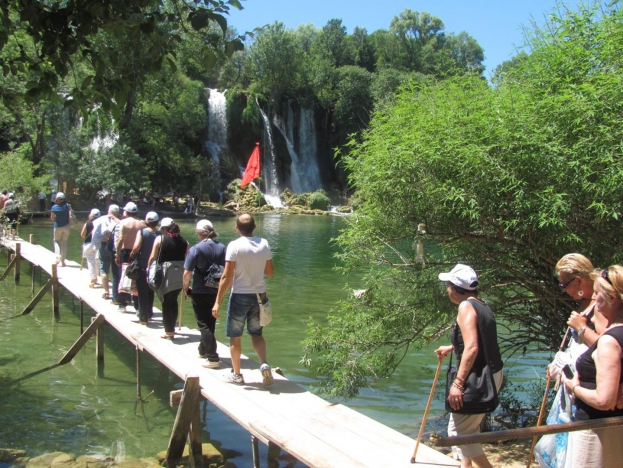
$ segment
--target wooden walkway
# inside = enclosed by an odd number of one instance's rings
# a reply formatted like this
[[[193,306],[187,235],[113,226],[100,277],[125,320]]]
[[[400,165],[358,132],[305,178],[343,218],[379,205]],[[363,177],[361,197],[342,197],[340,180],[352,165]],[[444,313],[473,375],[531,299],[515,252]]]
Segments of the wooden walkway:
[[[139,325],[133,308],[129,307],[127,313],[119,312],[117,306],[102,298],[102,288],[90,289],[87,271],[74,262],[68,260],[67,267],[57,268],[59,284],[89,306],[139,350],[148,353],[186,382],[187,376],[198,376],[202,395],[260,441],[277,445],[310,467],[374,467],[407,467],[415,445],[414,440],[343,405],[327,402],[280,375],[275,375],[275,382],[270,388],[264,388],[258,364],[242,355],[242,371],[246,384],[238,386],[227,383],[226,378],[231,371],[229,347],[218,342],[218,352],[221,359],[221,368],[208,370],[200,365],[205,361],[197,357],[197,348],[200,338],[199,331],[183,327],[177,334],[174,342],[161,339],[162,331],[159,314],[154,315],[155,321],[146,326]],[[51,275],[55,255],[45,248],[19,239],[22,258],[41,268]],[[425,467],[458,466],[458,462],[420,443],[416,466]],[[12,251],[16,250],[16,241],[0,240],[0,245]],[[41,303],[37,308],[39,316],[46,307]]]

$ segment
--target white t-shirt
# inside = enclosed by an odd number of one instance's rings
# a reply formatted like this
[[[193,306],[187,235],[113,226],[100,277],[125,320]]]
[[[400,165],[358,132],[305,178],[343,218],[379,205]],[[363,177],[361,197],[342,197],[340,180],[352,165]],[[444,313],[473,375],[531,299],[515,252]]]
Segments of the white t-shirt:
[[[232,293],[247,294],[262,293],[266,292],[266,284],[264,278],[264,272],[267,261],[272,259],[272,253],[269,245],[267,241],[259,237],[241,237],[229,243],[226,253],[226,262],[231,261],[236,262],[232,287]]]

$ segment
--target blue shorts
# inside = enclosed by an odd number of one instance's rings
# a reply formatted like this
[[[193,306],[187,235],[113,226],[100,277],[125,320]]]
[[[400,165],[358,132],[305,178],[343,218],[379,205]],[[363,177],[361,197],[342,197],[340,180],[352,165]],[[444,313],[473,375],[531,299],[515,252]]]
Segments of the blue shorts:
[[[240,294],[232,293],[229,299],[226,326],[226,336],[231,338],[236,337],[241,337],[243,332],[246,321],[247,327],[247,333],[252,336],[262,336],[262,329],[259,318],[259,307],[256,294]]]
[[[100,268],[100,272],[107,275],[110,273],[111,263],[113,259],[112,252],[106,248],[100,248],[99,252]]]

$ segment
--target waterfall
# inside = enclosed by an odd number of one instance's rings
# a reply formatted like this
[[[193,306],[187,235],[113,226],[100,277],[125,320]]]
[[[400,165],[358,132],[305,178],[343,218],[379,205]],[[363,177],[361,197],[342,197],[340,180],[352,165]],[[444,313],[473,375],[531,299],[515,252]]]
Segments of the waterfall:
[[[208,150],[215,165],[215,175],[219,175],[218,167],[222,156],[226,155],[228,150],[227,139],[227,125],[226,102],[225,91],[220,92],[216,89],[210,89],[208,101],[208,134],[207,139],[204,144],[206,149]]]
[[[276,155],[270,120],[266,114],[258,103],[258,107],[260,111],[264,124],[264,155],[265,169],[264,171],[265,187],[266,192],[265,197],[267,201],[271,206],[280,207],[281,203],[279,197],[279,190],[280,190],[276,164]],[[268,153],[266,150],[268,147]]]
[[[292,161],[291,170],[292,192],[297,193],[312,192],[321,189],[322,185],[317,160],[317,149],[314,113],[311,109],[301,109],[298,126],[295,130],[295,114],[289,102],[286,111],[286,122],[276,114],[273,119],[274,124],[282,134]],[[298,145],[294,144],[298,140]]]

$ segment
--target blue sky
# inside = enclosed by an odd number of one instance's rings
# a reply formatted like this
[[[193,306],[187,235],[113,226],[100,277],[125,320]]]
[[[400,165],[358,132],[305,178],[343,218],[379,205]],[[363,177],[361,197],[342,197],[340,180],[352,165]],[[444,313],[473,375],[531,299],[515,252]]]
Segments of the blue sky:
[[[464,30],[477,40],[485,52],[485,76],[489,76],[496,66],[515,55],[517,48],[523,44],[522,26],[529,26],[533,19],[539,24],[543,24],[547,14],[553,11],[557,4],[556,0],[384,0],[377,1],[363,0],[242,0],[244,9],[240,11],[233,9],[229,19],[229,24],[241,33],[277,21],[283,22],[286,27],[294,29],[301,24],[310,23],[319,28],[325,25],[332,18],[342,19],[342,24],[347,27],[350,34],[356,26],[366,28],[369,34],[378,29],[388,29],[392,18],[407,8],[416,11],[425,11],[440,18],[444,23],[446,32],[458,33]],[[568,0],[564,3],[575,9],[579,0]]]

